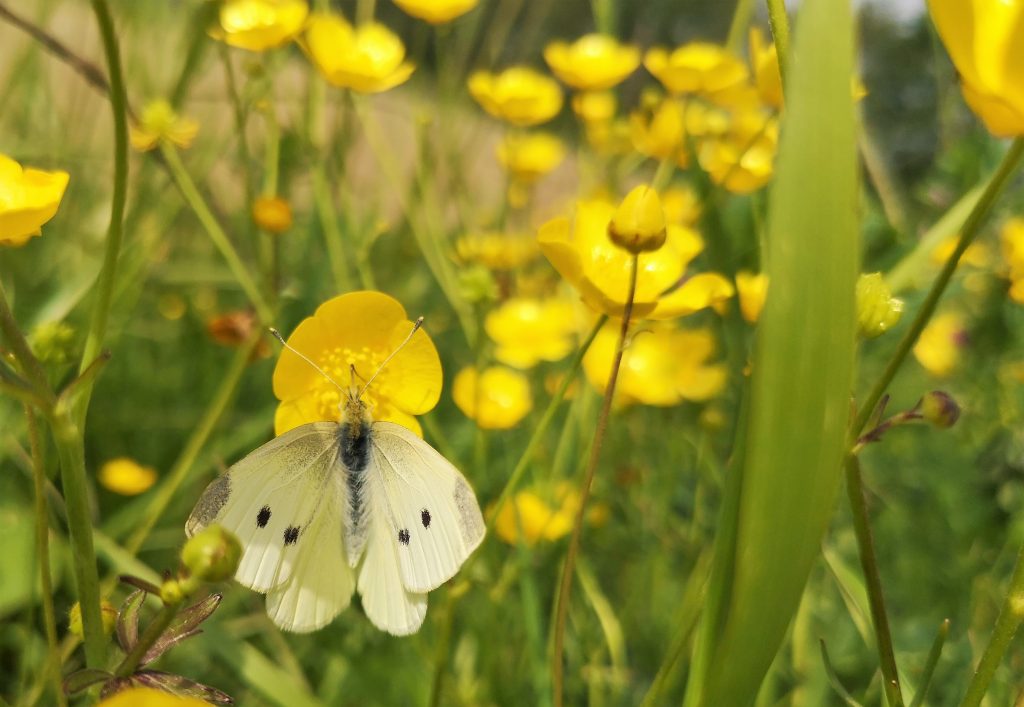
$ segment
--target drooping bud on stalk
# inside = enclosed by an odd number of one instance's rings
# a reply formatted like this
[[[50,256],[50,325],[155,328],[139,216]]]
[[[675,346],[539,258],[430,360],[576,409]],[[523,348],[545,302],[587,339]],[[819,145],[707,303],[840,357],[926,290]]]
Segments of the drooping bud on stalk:
[[[665,243],[667,232],[665,216],[657,191],[648,185],[640,185],[633,189],[621,203],[608,225],[608,234],[614,244],[634,254],[658,250]]]
[[[947,428],[955,424],[959,417],[961,410],[958,404],[948,393],[941,391],[931,391],[924,395],[918,405],[918,410],[923,419],[940,428]]]

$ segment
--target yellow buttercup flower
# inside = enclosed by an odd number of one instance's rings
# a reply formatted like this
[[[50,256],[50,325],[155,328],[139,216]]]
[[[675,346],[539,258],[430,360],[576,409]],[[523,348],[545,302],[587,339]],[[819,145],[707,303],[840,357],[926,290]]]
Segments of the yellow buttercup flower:
[[[586,91],[574,94],[571,100],[571,105],[574,112],[585,124],[605,123],[612,120],[615,116],[617,108],[617,100],[614,93],[607,90],[601,91]]]
[[[534,491],[526,490],[517,493],[501,510],[495,520],[495,532],[505,542],[514,545],[521,542],[528,546],[535,546],[540,540],[553,541],[566,535],[571,531],[574,521],[573,508],[567,508],[564,503],[559,507],[555,508]]]
[[[510,299],[488,314],[485,320],[485,329],[488,335],[496,344],[494,355],[497,360],[507,365],[522,369],[533,367],[541,361],[559,361],[573,350],[579,325],[579,313],[576,305],[563,299],[552,298],[544,299],[520,297]]]
[[[1019,0],[929,0],[928,6],[937,30],[961,78],[961,89],[966,102],[993,134],[1003,137],[1024,135],[1024,3]]]
[[[946,312],[935,315],[922,332],[913,350],[915,358],[932,375],[939,378],[946,377],[954,371],[961,358],[961,350],[966,343],[966,334],[964,318],[959,312]]]
[[[219,17],[219,27],[212,32],[213,36],[232,46],[258,52],[279,46],[290,41],[301,31],[308,14],[308,6],[306,0],[227,0],[220,6]]]
[[[528,67],[516,66],[497,74],[481,71],[469,76],[468,87],[471,95],[489,114],[517,126],[526,127],[546,122],[554,117],[560,111],[563,101],[562,91],[554,80]]]
[[[375,93],[385,91],[407,81],[416,67],[406,61],[405,47],[398,36],[382,24],[371,22],[354,28],[343,17],[332,14],[315,13],[307,24],[305,38],[308,53],[314,64],[328,82],[337,87],[347,88],[360,93]]]
[[[755,84],[761,100],[766,104],[776,109],[782,108],[783,102],[783,89],[776,47],[773,42],[767,41],[760,27],[752,27],[749,36],[750,58],[754,71]]]
[[[695,42],[681,46],[670,52],[663,48],[651,48],[644,56],[644,65],[671,94],[700,94],[713,99],[715,95],[733,90],[747,82],[750,74],[741,59],[722,46],[704,42]]]
[[[755,274],[748,271],[740,271],[736,273],[735,280],[741,315],[747,323],[756,323],[763,309],[766,299],[768,284],[768,276],[764,273]]]
[[[774,172],[774,161],[778,145],[777,123],[773,119],[758,115],[747,119],[741,117],[733,119],[729,134],[721,137],[702,141],[698,153],[698,161],[713,181],[733,193],[746,194],[758,190],[767,184]],[[760,125],[760,131],[751,130],[750,125]]]
[[[253,221],[261,228],[273,234],[282,234],[291,227],[293,218],[291,208],[288,202],[281,197],[264,195],[256,198],[253,203],[252,210]]]
[[[711,331],[704,329],[677,329],[669,325],[660,324],[651,329],[635,332],[629,341],[622,362],[617,383],[616,398],[620,404],[638,403],[655,406],[672,406],[687,400],[700,402],[711,399],[723,390],[727,381],[727,367],[709,362],[716,352],[716,343]],[[598,391],[604,392],[618,344],[619,324],[610,321],[599,332],[584,357],[583,366],[587,378]]]
[[[101,701],[98,707],[208,707],[209,703],[197,698],[179,696],[162,690],[146,687],[132,687],[119,691]]]
[[[394,0],[395,4],[408,14],[434,25],[445,24],[470,11],[478,5],[479,0]]]
[[[508,234],[496,232],[470,233],[458,239],[455,245],[456,254],[463,263],[482,265],[492,270],[515,270],[537,258],[541,253],[535,237],[523,234]]]
[[[638,153],[657,160],[673,159],[681,166],[687,166],[689,161],[686,145],[686,133],[685,106],[681,100],[669,97],[662,100],[650,109],[643,107],[631,113],[629,120],[630,134],[634,148]]]
[[[689,226],[696,224],[702,214],[702,206],[698,196],[691,187],[683,185],[673,185],[664,190],[661,195],[663,209],[668,223]]]
[[[1010,281],[1009,295],[1015,302],[1024,303],[1024,218],[1016,217],[1007,220],[1000,229],[1000,238],[1003,256],[1007,266],[1007,275]]]
[[[556,168],[564,159],[566,151],[562,140],[549,133],[517,133],[513,132],[506,135],[497,146],[496,154],[500,163],[519,183],[528,185],[533,183]]]
[[[33,237],[41,234],[41,227],[55,215],[69,180],[68,172],[61,171],[51,172],[24,167],[6,155],[0,154],[0,245],[11,246],[21,246]]]
[[[505,367],[495,366],[487,368],[480,374],[475,367],[464,368],[455,376],[452,395],[456,406],[482,429],[509,429],[518,424],[532,408],[532,397],[528,379],[520,372]]]
[[[130,458],[120,457],[105,462],[99,471],[98,480],[101,486],[108,490],[121,495],[130,496],[137,495],[149,489],[157,481],[157,473],[153,468],[142,465]]]
[[[580,294],[584,302],[596,311],[621,318],[628,294],[632,255],[614,245],[608,237],[607,229],[616,208],[604,201],[584,201],[577,205],[574,219],[563,217],[553,219],[542,226],[538,235],[541,250],[555,268]],[[632,315],[638,318],[666,319],[684,316],[713,305],[732,296],[734,287],[719,274],[702,273],[684,280],[687,265],[703,248],[703,242],[696,232],[675,224],[668,226],[665,245],[657,251],[639,254],[639,271]]]
[[[554,74],[563,82],[578,90],[593,91],[611,88],[624,80],[640,65],[640,52],[636,47],[619,43],[615,37],[602,34],[588,34],[571,43],[556,41],[548,44],[544,51],[544,58]]]
[[[377,291],[358,291],[335,297],[320,305],[313,316],[303,320],[289,337],[288,343],[313,361],[340,385],[360,385],[371,377],[409,334],[413,326],[401,304],[392,297]],[[421,427],[414,416],[426,413],[436,405],[441,391],[441,366],[437,351],[427,333],[421,327],[381,371],[363,397],[376,420],[396,422],[421,435]],[[275,431],[278,435],[308,422],[338,420],[344,393],[300,357],[285,349],[281,353],[273,374],[273,392],[280,402],[275,415]]]
[[[136,150],[145,151],[154,149],[163,139],[181,148],[188,148],[196,136],[199,126],[197,122],[191,119],[179,116],[170,104],[161,98],[148,103],[143,109],[138,125],[130,128],[129,137],[132,145]]]
[[[989,268],[992,258],[989,248],[984,242],[974,241],[968,247],[962,255],[959,261],[961,265],[967,265],[978,268]],[[960,238],[958,233],[946,238],[938,244],[932,252],[930,258],[933,264],[938,265],[944,264],[956,249]]]

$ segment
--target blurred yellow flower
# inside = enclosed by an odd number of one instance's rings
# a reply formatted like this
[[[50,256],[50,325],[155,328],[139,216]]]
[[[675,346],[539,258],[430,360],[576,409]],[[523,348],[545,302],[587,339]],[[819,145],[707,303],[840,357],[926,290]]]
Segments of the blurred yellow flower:
[[[702,212],[702,205],[696,192],[687,185],[673,185],[662,191],[662,203],[667,223],[687,226],[692,226],[698,222]]]
[[[105,462],[99,471],[98,480],[101,486],[112,492],[122,495],[129,496],[138,495],[149,489],[157,480],[157,473],[153,468],[142,465],[130,458],[120,457]]]
[[[431,24],[437,25],[447,23],[468,12],[478,5],[479,0],[394,0],[395,4],[408,14]]]
[[[949,376],[955,369],[961,358],[961,349],[966,345],[966,334],[964,318],[959,312],[946,312],[935,315],[922,332],[913,350],[916,360],[932,375],[940,378]]]
[[[51,172],[29,168],[23,168],[20,164],[4,154],[0,154],[0,246],[21,246],[31,238],[41,234],[41,226],[53,218],[59,206],[69,180],[69,173],[62,171]]]
[[[937,30],[960,76],[961,89],[966,102],[993,134],[1003,137],[1024,135],[1024,8],[1024,3],[1019,0],[929,0],[928,6]]]
[[[1003,256],[1007,266],[1007,275],[1010,281],[1009,295],[1015,302],[1024,303],[1024,218],[1014,217],[1007,220],[1000,229],[1000,239]]]
[[[308,13],[308,6],[306,0],[226,0],[221,6],[219,12],[219,27],[210,32],[214,37],[232,46],[258,52],[282,45],[290,41],[301,31]]]
[[[649,185],[641,184],[630,191],[620,204],[608,225],[608,236],[614,244],[633,254],[655,251],[664,245],[667,235],[667,227],[665,215],[657,190]]]
[[[502,540],[513,545],[523,542],[526,546],[534,546],[539,540],[553,541],[565,536],[571,531],[574,520],[574,508],[567,508],[565,502],[557,510],[534,491],[526,490],[517,493],[500,511],[495,521],[495,531]]]
[[[750,31],[749,39],[750,51],[750,59],[753,66],[756,88],[761,99],[765,104],[777,109],[781,109],[783,104],[783,90],[776,47],[773,42],[767,41],[760,27],[753,27]]]
[[[492,270],[515,270],[537,258],[540,254],[539,244],[533,236],[522,234],[508,234],[497,232],[483,232],[465,235],[457,240],[455,246],[457,257],[464,263],[482,265]]]
[[[585,201],[577,204],[574,219],[559,217],[544,224],[537,235],[541,250],[555,268],[580,294],[584,302],[596,311],[620,317],[628,294],[632,255],[614,245],[609,238],[607,230],[616,208],[604,201]],[[664,246],[655,252],[639,254],[639,271],[632,315],[638,318],[666,319],[684,316],[713,305],[732,296],[734,287],[719,274],[703,273],[684,279],[687,265],[703,248],[703,242],[696,232],[678,225],[670,225]]]
[[[686,167],[689,161],[686,143],[685,120],[685,107],[681,100],[669,97],[662,100],[650,108],[642,107],[631,113],[629,119],[630,133],[634,148],[638,153],[657,160],[673,159],[681,166]]]
[[[359,385],[371,377],[409,334],[413,326],[400,302],[382,292],[357,291],[335,297],[320,305],[313,316],[303,320],[287,340],[290,345],[311,359],[340,385]],[[375,420],[396,422],[421,435],[421,427],[414,416],[426,413],[436,405],[441,391],[441,366],[437,351],[427,333],[421,327],[378,375],[364,396]],[[338,420],[343,394],[310,365],[290,351],[283,349],[273,374],[273,392],[280,402],[275,415],[275,431],[278,435],[308,422]]]
[[[131,687],[104,698],[97,707],[209,707],[209,703],[198,698],[178,696],[162,690],[146,687]]]
[[[708,363],[716,351],[715,339],[709,329],[679,329],[663,324],[652,329],[635,332],[628,342],[621,366],[616,391],[616,400],[621,404],[637,403],[655,406],[673,406],[685,400],[704,401],[711,399],[723,390],[727,381],[727,369],[724,365]],[[619,324],[610,321],[601,330],[584,356],[583,365],[586,377],[599,392],[604,393],[618,342]]]
[[[142,151],[147,151],[155,148],[162,139],[182,148],[188,148],[196,136],[199,126],[197,122],[191,119],[180,116],[165,99],[158,99],[150,102],[144,106],[138,125],[130,127],[129,137],[133,148]]]
[[[697,93],[711,98],[720,93],[733,90],[749,81],[749,72],[741,59],[722,46],[704,42],[695,42],[678,47],[670,52],[662,47],[649,49],[644,58],[644,65],[671,94]]]
[[[989,268],[992,258],[989,248],[984,242],[976,241],[970,244],[960,259],[960,264],[980,268]],[[946,238],[935,247],[931,254],[931,262],[940,266],[946,262],[956,249],[960,238],[959,234],[955,234]]]
[[[510,299],[488,314],[485,320],[485,329],[488,335],[496,344],[494,355],[497,360],[507,365],[522,369],[533,367],[541,361],[559,361],[573,350],[579,323],[579,313],[576,304],[563,299],[555,298],[544,299],[519,297]]]
[[[728,135],[719,138],[703,140],[698,150],[698,160],[713,182],[734,193],[745,194],[758,190],[767,184],[773,175],[778,136],[777,123],[771,118],[759,117],[762,130],[753,133],[743,125],[734,120]]]
[[[102,627],[104,634],[108,636],[112,634],[117,622],[118,614],[118,609],[105,599],[101,599],[100,606],[100,611]],[[71,607],[68,613],[68,628],[69,632],[80,639],[83,638],[84,634],[81,613],[81,606],[79,602],[75,602]]]
[[[613,119],[617,109],[617,100],[614,93],[607,90],[601,91],[585,91],[574,94],[571,100],[571,105],[574,112],[585,124],[604,123]]]
[[[768,284],[768,276],[764,273],[755,274],[748,271],[740,271],[736,273],[735,280],[741,315],[747,323],[756,323],[763,309],[766,299]]]
[[[557,167],[564,159],[566,151],[563,142],[557,137],[549,133],[527,133],[511,132],[506,135],[497,146],[496,152],[499,162],[516,180],[523,184],[532,184]]]
[[[859,333],[866,338],[875,338],[886,332],[899,322],[904,306],[902,300],[892,297],[891,291],[880,272],[861,274],[857,281],[855,293]]]
[[[463,368],[454,378],[452,395],[456,406],[482,429],[509,429],[518,424],[532,408],[532,397],[528,379],[521,372],[504,367],[494,366],[485,369],[479,376],[476,367]]]
[[[315,12],[307,22],[305,38],[308,55],[329,84],[361,93],[375,93],[388,90],[408,80],[415,68],[413,64],[406,62],[405,48],[401,40],[384,25],[374,22],[366,23],[354,29],[342,16]]]
[[[252,217],[257,226],[273,234],[280,234],[286,231],[291,227],[293,218],[291,208],[288,202],[283,198],[276,196],[261,195],[254,200],[252,208]]]
[[[571,43],[556,41],[549,43],[544,50],[544,58],[554,74],[566,84],[578,90],[593,91],[611,88],[624,80],[640,65],[640,52],[636,47],[619,43],[614,36],[594,33],[586,35]]]
[[[528,67],[516,65],[497,74],[481,71],[469,76],[468,87],[471,95],[489,114],[517,126],[526,127],[546,122],[554,117],[561,110],[563,99],[562,91],[554,80]]]

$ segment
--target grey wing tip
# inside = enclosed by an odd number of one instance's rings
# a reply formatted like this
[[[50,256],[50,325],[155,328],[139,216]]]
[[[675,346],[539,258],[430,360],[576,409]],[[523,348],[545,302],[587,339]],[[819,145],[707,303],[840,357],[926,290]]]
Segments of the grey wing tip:
[[[231,490],[230,475],[224,474],[216,479],[206,488],[186,522],[185,529],[187,536],[192,536],[214,522],[218,515],[230,496]]]
[[[485,526],[479,506],[472,489],[464,478],[459,476],[456,481],[453,497],[457,509],[459,513],[459,527],[464,541],[470,550],[475,549],[482,541],[485,534]]]

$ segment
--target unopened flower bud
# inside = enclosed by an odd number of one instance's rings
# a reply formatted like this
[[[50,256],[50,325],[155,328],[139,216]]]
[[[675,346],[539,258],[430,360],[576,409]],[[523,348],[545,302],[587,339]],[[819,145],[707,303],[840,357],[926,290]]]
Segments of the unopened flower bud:
[[[608,225],[608,234],[613,243],[633,254],[660,249],[665,242],[667,233],[665,215],[657,191],[650,186],[640,185],[632,190],[621,203]]]
[[[101,614],[102,628],[105,635],[110,635],[115,627],[118,615],[117,609],[109,602],[105,600],[101,600],[100,610]],[[79,638],[83,638],[84,634],[82,621],[80,604],[76,602],[69,611],[68,616],[68,628],[71,633]]]
[[[866,338],[874,338],[884,333],[897,324],[901,317],[904,305],[903,301],[892,297],[891,291],[880,273],[861,274],[856,286],[856,301],[859,333]]]
[[[181,582],[175,578],[171,578],[164,581],[160,588],[160,597],[162,602],[166,605],[175,605],[181,603],[184,599],[187,593]]]
[[[495,301],[498,297],[498,287],[492,274],[487,268],[478,265],[463,269],[458,276],[459,289],[466,301],[475,304]]]
[[[923,419],[940,428],[949,428],[958,420],[961,411],[959,406],[949,394],[942,391],[931,391],[924,395],[919,404],[918,409]]]
[[[254,200],[252,208],[252,218],[259,227],[273,234],[280,234],[288,230],[291,226],[293,221],[291,208],[288,202],[278,196],[259,196]]]
[[[188,540],[181,552],[181,561],[193,577],[210,582],[222,581],[233,577],[241,558],[242,550],[241,544],[235,535],[218,525],[211,525]]]

